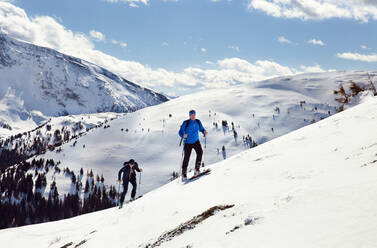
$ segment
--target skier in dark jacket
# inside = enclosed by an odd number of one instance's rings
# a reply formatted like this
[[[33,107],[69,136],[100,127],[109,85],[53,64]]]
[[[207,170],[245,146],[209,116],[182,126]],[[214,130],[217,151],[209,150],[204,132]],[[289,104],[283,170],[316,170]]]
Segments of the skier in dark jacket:
[[[199,139],[199,131],[205,135],[209,134],[204,128],[200,120],[196,118],[196,113],[194,109],[189,112],[190,119],[183,122],[180,128],[179,132],[179,136],[184,139],[184,157],[182,167],[182,179],[185,180],[187,179],[187,169],[192,150],[193,148],[197,155],[196,159],[195,168],[195,175],[198,175],[200,172],[200,167],[202,159],[203,151]]]
[[[143,170],[139,168],[138,164],[132,159],[127,162],[124,162],[123,166],[120,170],[118,174],[118,181],[119,183],[123,182],[123,191],[121,195],[120,202],[120,209],[123,205],[124,201],[128,188],[128,184],[131,183],[133,187],[132,189],[131,196],[131,200],[134,200],[135,198],[137,186],[136,176],[136,172],[134,171],[140,172],[144,171]]]

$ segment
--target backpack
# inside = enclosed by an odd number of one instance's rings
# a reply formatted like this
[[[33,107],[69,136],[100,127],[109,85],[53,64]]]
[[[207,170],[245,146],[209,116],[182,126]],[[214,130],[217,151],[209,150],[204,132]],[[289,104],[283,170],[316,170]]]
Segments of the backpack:
[[[190,119],[189,119],[185,121],[185,127],[184,131],[187,132],[187,128],[189,124]],[[197,119],[195,119],[199,126],[200,128],[200,121]]]
[[[189,124],[190,119],[189,119],[185,121],[185,125],[184,132],[188,131],[187,130],[187,128]],[[197,118],[196,121],[198,124],[200,128],[200,122]],[[179,146],[181,146],[183,138],[182,138],[180,142]]]

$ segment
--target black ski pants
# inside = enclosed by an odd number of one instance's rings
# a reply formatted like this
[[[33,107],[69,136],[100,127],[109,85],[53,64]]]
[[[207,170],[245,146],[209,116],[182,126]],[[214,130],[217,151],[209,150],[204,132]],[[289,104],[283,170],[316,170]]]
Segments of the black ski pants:
[[[199,171],[202,159],[203,151],[201,145],[199,141],[198,141],[192,144],[186,143],[184,146],[184,157],[182,167],[182,175],[185,176],[187,175],[187,169],[191,154],[193,148],[195,151],[197,156],[196,157],[195,169]]]
[[[136,176],[131,176],[128,180],[124,181],[123,182],[123,191],[121,195],[120,202],[124,202],[124,200],[128,190],[128,186],[130,182],[133,186],[131,194],[131,198],[134,198],[136,196],[137,184],[136,180]]]

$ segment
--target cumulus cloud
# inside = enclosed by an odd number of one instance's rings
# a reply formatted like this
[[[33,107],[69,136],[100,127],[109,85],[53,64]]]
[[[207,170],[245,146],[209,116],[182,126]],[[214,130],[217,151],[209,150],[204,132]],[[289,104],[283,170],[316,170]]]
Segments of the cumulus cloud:
[[[286,43],[291,44],[292,42],[288,39],[283,36],[279,36],[281,37],[277,37],[279,38],[277,39],[279,43]]]
[[[324,68],[323,70],[319,65],[315,65],[313,66],[300,66],[300,70],[301,68],[302,72],[309,73],[316,73],[325,72]],[[335,71],[333,70],[328,70],[331,71]]]
[[[92,50],[94,46],[90,39],[84,33],[75,33],[70,30],[68,30],[53,18],[48,16],[38,16],[33,18],[29,18],[24,10],[9,3],[0,1],[0,30],[14,38],[15,38],[39,45],[49,47],[64,52],[74,51],[75,54],[81,50],[83,51]],[[82,55],[80,53],[75,55]]]
[[[309,39],[307,43],[315,45],[324,46],[325,44],[322,40],[312,39],[310,41]]]
[[[223,87],[237,83],[249,83],[277,76],[290,75],[308,71],[311,67],[291,68],[270,60],[259,60],[252,62],[238,58],[228,58],[211,62],[212,69],[205,69],[194,67],[189,67],[180,72],[169,71],[163,68],[153,68],[135,61],[121,60],[97,50],[91,38],[81,33],[77,33],[69,30],[52,18],[48,16],[39,16],[30,18],[23,9],[17,7],[10,3],[0,1],[0,30],[11,37],[42,46],[48,47],[73,56],[78,57],[108,69],[116,73],[133,82],[162,91],[169,92],[177,92],[181,94],[187,93],[196,89]],[[127,45],[115,40],[112,40],[112,44]],[[320,66],[315,66],[318,71]]]
[[[353,19],[362,22],[368,22],[370,19],[377,20],[377,1],[373,0],[249,0],[248,7],[249,10],[255,9],[264,12],[269,15],[280,18],[296,18],[306,20],[321,20],[334,18]]]
[[[201,50],[200,48],[201,52],[206,52],[207,51],[206,48],[201,48]]]
[[[127,43],[126,43],[122,41],[116,40],[112,40],[112,44],[118,45],[124,48],[127,47]]]
[[[106,39],[104,34],[98,31],[92,30],[91,29],[89,33],[91,38],[96,41],[100,42],[104,42]]]
[[[377,62],[377,54],[373,53],[374,54],[364,54],[348,52],[344,52],[346,53],[339,53],[338,52],[337,57],[344,59],[357,61],[368,62]]]
[[[168,42],[163,42],[162,41],[161,46],[168,46],[169,45]]]
[[[361,48],[365,50],[371,49],[365,45],[361,45]]]

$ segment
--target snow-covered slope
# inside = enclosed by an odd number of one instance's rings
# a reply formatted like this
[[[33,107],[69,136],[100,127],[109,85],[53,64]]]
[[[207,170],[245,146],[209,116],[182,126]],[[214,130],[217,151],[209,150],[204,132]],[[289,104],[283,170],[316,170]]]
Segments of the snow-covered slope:
[[[166,97],[149,89],[141,87],[105,69],[80,59],[60,53],[52,49],[41,47],[18,41],[0,33],[0,135],[22,132],[41,123],[46,117],[73,114],[82,114],[104,112],[129,112],[149,106],[158,104],[168,100]],[[5,124],[11,126],[12,130],[1,128]]]
[[[375,129],[377,122],[377,97],[371,98],[366,102],[319,122],[288,134],[211,166],[213,170],[211,174],[184,185],[175,181],[149,193],[120,210],[114,208],[66,220],[0,231],[0,242],[8,247],[131,247],[173,247],[306,247],[351,248],[358,247],[371,248],[377,245],[377,217],[375,210],[377,206],[376,182],[377,164],[377,133]]]
[[[67,166],[77,174],[81,167],[86,171],[92,169],[96,173],[104,175],[106,184],[115,184],[117,173],[124,161],[134,157],[144,169],[140,194],[147,192],[168,182],[172,172],[178,170],[180,164],[182,147],[178,146],[180,140],[177,134],[182,121],[188,118],[188,111],[193,108],[197,110],[198,115],[209,132],[204,158],[206,164],[211,164],[223,159],[222,154],[216,151],[224,145],[228,156],[234,155],[248,148],[243,142],[242,137],[249,134],[260,144],[326,117],[334,113],[337,105],[334,101],[333,90],[342,82],[346,82],[352,79],[358,82],[365,82],[368,75],[364,72],[333,72],[329,73],[307,74],[291,77],[282,77],[253,84],[206,91],[178,98],[157,106],[149,107],[133,113],[128,114],[109,123],[110,127],[92,130],[86,136],[79,139],[73,147],[73,142],[63,145],[61,153],[49,152],[42,156],[47,159],[53,159],[61,162],[62,168]],[[238,135],[236,143],[232,131],[224,133],[221,127],[221,120],[227,120],[231,129],[231,122],[234,122]],[[58,180],[59,192],[63,193],[71,187],[69,178]],[[195,153],[193,152],[191,162],[194,161]],[[218,130],[212,123],[218,123]],[[54,176],[50,174],[49,179],[53,180]],[[203,136],[200,141],[204,142]]]

